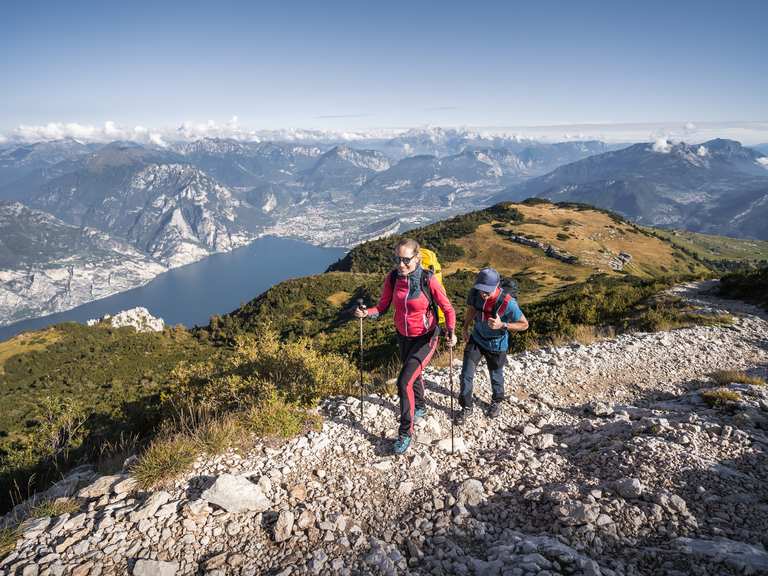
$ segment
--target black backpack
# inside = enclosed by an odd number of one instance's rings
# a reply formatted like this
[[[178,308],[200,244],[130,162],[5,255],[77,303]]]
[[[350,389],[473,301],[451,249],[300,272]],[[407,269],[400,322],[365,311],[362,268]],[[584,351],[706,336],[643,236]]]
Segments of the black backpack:
[[[500,281],[501,291],[493,311],[493,316],[496,316],[504,303],[507,294],[516,300],[519,293],[519,284],[512,278],[501,277]],[[482,312],[483,311],[482,307],[479,308],[475,307],[478,311]]]

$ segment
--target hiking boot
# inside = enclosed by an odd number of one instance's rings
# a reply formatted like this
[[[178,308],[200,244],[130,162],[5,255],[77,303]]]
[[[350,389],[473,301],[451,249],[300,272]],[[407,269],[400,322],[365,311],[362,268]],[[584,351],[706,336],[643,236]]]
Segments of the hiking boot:
[[[502,409],[502,405],[500,401],[492,402],[487,415],[491,418],[495,418],[500,416]]]
[[[414,413],[414,417],[417,418],[422,418],[426,416],[427,411],[426,407],[416,407]]]
[[[455,419],[455,424],[459,425],[463,425],[466,421],[473,413],[473,408],[469,408],[465,407],[456,414]]]
[[[407,450],[411,443],[411,436],[403,434],[400,434],[394,444],[394,450],[395,454],[403,454]]]

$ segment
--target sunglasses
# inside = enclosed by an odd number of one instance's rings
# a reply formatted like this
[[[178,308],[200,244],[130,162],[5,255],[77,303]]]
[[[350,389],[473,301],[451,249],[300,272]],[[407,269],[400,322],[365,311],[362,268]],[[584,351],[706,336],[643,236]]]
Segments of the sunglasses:
[[[410,265],[411,261],[415,259],[416,255],[408,257],[393,256],[393,260],[395,264],[403,263],[403,264],[407,266]]]

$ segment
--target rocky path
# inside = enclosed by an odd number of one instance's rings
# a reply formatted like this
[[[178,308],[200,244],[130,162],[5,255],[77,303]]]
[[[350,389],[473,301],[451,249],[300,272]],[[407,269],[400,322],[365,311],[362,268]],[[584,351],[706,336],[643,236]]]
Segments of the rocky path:
[[[28,521],[16,549],[0,565],[0,574],[154,575],[177,574],[474,574],[503,575],[768,574],[768,391],[768,387],[729,383],[737,398],[729,406],[712,408],[702,400],[702,393],[716,385],[708,376],[714,370],[739,369],[765,377],[768,370],[768,321],[753,307],[700,294],[704,285],[681,287],[677,291],[707,309],[730,311],[737,319],[731,327],[679,329],[668,333],[627,335],[586,346],[574,345],[511,356],[506,375],[509,387],[519,391],[518,399],[507,402],[502,416],[490,421],[480,409],[456,434],[455,452],[451,454],[448,368],[427,371],[428,416],[419,421],[416,444],[402,457],[391,456],[391,438],[396,426],[395,399],[368,396],[361,423],[358,399],[328,399],[320,409],[327,418],[322,431],[301,436],[276,449],[260,446],[247,455],[230,454],[197,462],[194,473],[162,492],[136,493],[129,475],[96,478],[85,468],[61,483],[58,494],[75,494],[83,506],[78,514]],[[489,385],[481,370],[475,383],[481,406],[488,401]]]

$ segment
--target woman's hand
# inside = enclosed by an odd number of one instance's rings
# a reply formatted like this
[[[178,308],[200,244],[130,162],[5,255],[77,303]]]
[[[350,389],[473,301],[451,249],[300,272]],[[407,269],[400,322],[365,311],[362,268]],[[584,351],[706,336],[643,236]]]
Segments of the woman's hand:
[[[368,315],[368,310],[365,308],[357,307],[354,312],[355,317],[358,318],[366,318]]]

